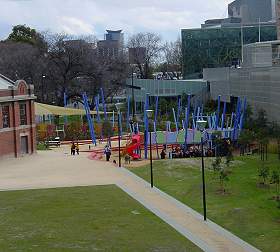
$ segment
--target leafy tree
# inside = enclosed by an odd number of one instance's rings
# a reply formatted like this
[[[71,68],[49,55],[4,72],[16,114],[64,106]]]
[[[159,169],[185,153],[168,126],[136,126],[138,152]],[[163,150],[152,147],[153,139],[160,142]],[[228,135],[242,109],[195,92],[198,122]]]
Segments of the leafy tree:
[[[221,166],[222,162],[222,158],[218,156],[216,156],[216,157],[212,163],[212,167],[215,173],[218,173],[222,168]]]
[[[246,129],[242,130],[238,139],[238,143],[240,146],[240,150],[241,154],[245,155],[244,154],[244,153],[248,147],[250,147],[250,144],[254,141],[255,137],[254,132],[250,130]],[[250,148],[249,149],[250,152]]]
[[[276,197],[277,200],[280,200],[280,170],[279,168],[274,170],[273,170],[271,174],[271,178],[270,183],[275,185]]]
[[[233,153],[233,147],[234,146],[230,145],[229,144],[227,153],[226,158],[226,165],[229,170],[230,163],[234,160]]]
[[[219,156],[217,156],[212,163],[212,167],[214,171],[215,174],[218,175],[219,183],[221,192],[225,192],[225,182],[229,181],[229,175],[230,173],[228,168],[229,164],[229,162],[227,166],[228,167],[223,167],[222,160],[223,159]]]
[[[7,40],[9,41],[18,42],[28,43],[35,46],[40,47],[45,47],[46,45],[45,40],[44,42],[43,36],[34,29],[29,27],[25,25],[17,25],[13,27],[12,31],[9,35]]]
[[[222,133],[220,131],[216,131],[212,133],[213,141],[213,143],[216,149],[216,156],[221,156],[221,147],[224,142],[224,139],[222,139]]]
[[[222,192],[225,192],[225,182],[229,181],[229,170],[223,167],[220,171],[219,174],[220,188]]]
[[[261,178],[261,184],[266,185],[267,180],[269,176],[269,167],[263,162],[259,169],[259,175],[258,173],[260,180]]]

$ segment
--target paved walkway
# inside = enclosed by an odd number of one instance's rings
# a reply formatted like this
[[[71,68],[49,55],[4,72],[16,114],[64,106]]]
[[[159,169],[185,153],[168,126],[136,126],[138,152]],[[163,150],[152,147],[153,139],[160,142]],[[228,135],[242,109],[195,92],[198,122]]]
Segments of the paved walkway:
[[[151,189],[148,183],[127,170],[122,168],[118,168],[108,163],[88,159],[86,155],[82,153],[79,157],[67,155],[68,151],[59,149],[56,151],[46,151],[32,157],[26,157],[19,159],[0,160],[0,190],[36,189],[41,188],[67,187],[78,186],[115,184],[135,199],[174,228],[183,235],[205,251],[259,251],[253,247],[211,221],[204,222],[201,215],[185,205],[168,195],[155,188]]]

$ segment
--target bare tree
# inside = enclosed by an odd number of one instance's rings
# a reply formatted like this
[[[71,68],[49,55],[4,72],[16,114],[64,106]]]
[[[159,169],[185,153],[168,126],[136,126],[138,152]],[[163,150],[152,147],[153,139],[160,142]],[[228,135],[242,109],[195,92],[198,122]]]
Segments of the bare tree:
[[[176,41],[172,42],[166,42],[163,50],[164,60],[167,66],[167,71],[170,71],[175,72],[173,71],[180,72],[182,69],[182,45],[181,40],[179,37]]]
[[[131,36],[128,41],[127,46],[130,48],[144,48],[146,49],[146,53],[145,57],[144,64],[140,61],[141,55],[138,62],[136,62],[136,63],[138,67],[142,78],[149,78],[150,75],[151,65],[156,62],[159,58],[163,48],[162,44],[162,40],[160,36],[158,34],[154,33],[142,33],[142,32]]]
[[[5,75],[14,80],[21,79],[25,79],[28,83],[33,84],[37,83],[41,75],[44,58],[42,51],[37,47],[28,43],[16,42],[4,41],[6,42],[0,42],[0,72]]]
[[[54,34],[46,32],[39,35],[43,38],[45,47],[43,49],[31,43],[22,42],[6,41],[0,42],[0,72],[13,80],[24,79],[35,86],[35,92],[38,101],[63,105],[63,94],[66,90],[69,95],[81,94],[83,92],[87,92],[89,96],[95,96],[102,86],[106,97],[113,96],[124,85],[127,74],[127,64],[123,56],[111,59],[102,58],[98,56],[96,48],[96,38],[92,36],[74,37],[64,34]]]
[[[49,49],[48,56],[49,60],[48,75],[51,80],[57,99],[57,103],[62,103],[63,100],[62,95],[65,90],[69,93],[75,94],[76,93],[86,92],[93,97],[98,92],[100,87],[103,87],[105,95],[109,97],[112,93],[116,93],[125,82],[126,74],[126,65],[123,57],[111,58],[109,59],[98,56],[96,48],[96,40],[93,38],[72,38],[67,35],[61,34],[55,34],[49,40]]]

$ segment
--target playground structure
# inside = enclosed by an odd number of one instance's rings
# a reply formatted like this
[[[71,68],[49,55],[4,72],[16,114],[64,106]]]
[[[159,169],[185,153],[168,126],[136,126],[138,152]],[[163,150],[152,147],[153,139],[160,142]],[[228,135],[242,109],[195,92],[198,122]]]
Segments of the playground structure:
[[[149,119],[146,111],[151,109],[150,98],[147,93],[144,105],[144,114],[139,116],[141,119],[137,121],[132,121],[130,97],[127,98],[126,107],[125,111],[120,111],[120,117],[115,116],[115,111],[107,112],[107,106],[104,96],[102,87],[99,94],[93,98],[91,103],[85,92],[81,96],[91,141],[94,146],[97,146],[96,126],[102,124],[102,122],[107,121],[110,123],[113,130],[113,135],[106,138],[102,136],[102,127],[98,137],[102,140],[107,139],[110,145],[111,139],[119,130],[122,140],[127,135],[129,139],[127,142],[126,147],[122,148],[123,154],[127,154],[135,160],[140,159],[144,150],[144,158],[148,159],[148,148],[150,141],[148,134],[151,130],[151,143],[157,150],[157,154],[159,148],[163,146],[174,145],[181,145],[185,148],[190,145],[195,145],[200,143],[202,135],[209,148],[214,148],[213,141],[217,134],[224,139],[231,139],[234,143],[238,138],[243,127],[247,104],[246,98],[242,99],[239,97],[235,106],[235,111],[230,114],[227,113],[227,102],[221,102],[221,96],[219,96],[217,104],[217,110],[209,114],[204,113],[204,104],[198,104],[191,106],[191,95],[188,95],[186,106],[183,106],[181,98],[178,96],[178,100],[177,108],[171,108],[173,117],[173,121],[165,121],[165,130],[157,130],[161,116],[159,113],[159,97],[156,97],[154,115],[153,119]],[[198,120],[204,120],[208,122],[204,132],[200,132],[197,126]],[[64,97],[64,104],[67,108],[67,95],[65,92]],[[67,125],[67,116],[64,116],[64,124]],[[92,107],[96,108],[94,112],[90,111]],[[120,129],[116,130],[118,125],[120,125]],[[116,122],[118,117],[120,123]]]

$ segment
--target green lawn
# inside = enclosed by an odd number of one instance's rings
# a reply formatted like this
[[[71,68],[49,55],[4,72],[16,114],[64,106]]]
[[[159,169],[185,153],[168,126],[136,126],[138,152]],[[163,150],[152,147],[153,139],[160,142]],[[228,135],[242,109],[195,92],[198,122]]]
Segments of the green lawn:
[[[95,187],[84,187],[38,190],[13,191],[0,193],[0,251],[6,252],[13,251],[31,251],[50,252],[55,251],[59,252],[68,251],[162,251],[200,251],[197,247],[178,233],[172,228],[133,199],[121,190],[115,186],[97,186]]]
[[[237,158],[232,167],[232,173],[229,181],[226,186],[228,193],[224,195],[218,192],[219,184],[213,172],[209,170],[206,171],[207,193],[207,197],[208,217],[213,221],[229,230],[241,238],[262,250],[272,252],[280,252],[280,210],[277,206],[277,202],[271,199],[274,194],[274,186],[265,189],[257,187],[258,179],[257,169],[260,164],[259,157],[250,157]],[[154,161],[154,185],[196,210],[202,213],[201,180],[200,163],[200,159],[173,160]],[[135,173],[148,181],[150,180],[150,174],[149,165],[143,167],[130,169]],[[280,164],[276,157],[271,155],[268,162],[270,167],[275,167]],[[210,160],[206,160],[206,165],[209,169],[211,165]]]

